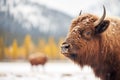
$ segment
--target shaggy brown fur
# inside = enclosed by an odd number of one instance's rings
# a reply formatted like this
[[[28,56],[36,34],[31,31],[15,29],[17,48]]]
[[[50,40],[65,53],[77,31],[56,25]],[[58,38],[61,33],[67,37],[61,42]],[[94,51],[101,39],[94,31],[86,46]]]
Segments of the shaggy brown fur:
[[[35,66],[40,65],[44,65],[47,61],[48,60],[47,56],[42,53],[33,53],[35,54],[31,54],[29,57],[29,61],[32,66],[35,65]]]
[[[101,80],[120,80],[120,19],[116,18],[105,18],[102,24],[98,25],[98,26],[103,27],[101,26],[106,26],[106,28],[104,31],[100,32],[96,32],[96,28],[97,26],[94,26],[95,20],[96,22],[99,18],[97,16],[90,14],[83,14],[81,15],[72,21],[69,32],[64,43],[62,44],[61,48],[61,52],[66,56],[81,66],[87,65],[92,67],[94,71],[96,76],[101,78]]]

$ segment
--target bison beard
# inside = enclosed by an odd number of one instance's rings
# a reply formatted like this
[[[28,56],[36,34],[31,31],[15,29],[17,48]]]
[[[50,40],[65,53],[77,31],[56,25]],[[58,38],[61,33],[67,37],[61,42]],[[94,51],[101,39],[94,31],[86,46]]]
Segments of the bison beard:
[[[87,65],[92,67],[94,72],[96,76],[101,78],[101,80],[120,80],[120,43],[120,19],[118,18],[106,18],[105,20],[106,12],[104,5],[103,7],[104,11],[103,15],[100,19],[96,16],[91,14],[80,14],[77,18],[73,20],[71,25],[70,28],[69,32],[64,42],[61,47],[61,53],[72,60],[73,61],[81,66]]]

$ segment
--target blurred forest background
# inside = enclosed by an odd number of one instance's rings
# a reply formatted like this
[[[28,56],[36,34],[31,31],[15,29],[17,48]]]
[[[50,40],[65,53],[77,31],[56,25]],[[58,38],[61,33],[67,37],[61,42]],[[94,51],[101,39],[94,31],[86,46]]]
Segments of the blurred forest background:
[[[78,16],[80,10],[82,10],[85,12],[89,12],[102,15],[102,10],[101,5],[105,5],[107,10],[107,14],[116,16],[120,16],[120,12],[119,9],[120,5],[120,1],[118,0],[109,0],[109,2],[106,0],[101,0],[101,3],[99,3],[100,1],[92,3],[84,3],[86,4],[85,6],[87,7],[82,6],[85,4],[79,6],[69,5],[61,11],[62,8],[58,9],[53,8],[45,5],[39,2],[38,4],[38,1],[40,0],[0,0],[0,61],[27,60],[27,59],[29,55],[37,52],[41,52],[45,54],[50,58],[48,59],[57,60],[65,60],[66,58],[61,54],[60,53],[60,45],[63,41],[68,31],[68,29],[72,19],[76,16]],[[66,8],[70,6],[74,7],[73,8],[72,10],[66,9]],[[86,5],[88,4],[92,4],[88,6],[86,6]],[[99,5],[99,7],[95,7]],[[59,0],[58,0],[58,2],[59,4]],[[62,5],[65,6],[65,5],[66,4]],[[88,0],[84,0],[86,1]]]

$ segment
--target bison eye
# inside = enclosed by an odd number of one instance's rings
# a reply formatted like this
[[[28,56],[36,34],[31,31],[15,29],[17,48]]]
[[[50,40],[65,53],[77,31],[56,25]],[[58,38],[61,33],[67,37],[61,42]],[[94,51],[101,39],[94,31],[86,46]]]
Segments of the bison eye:
[[[84,30],[82,34],[82,36],[86,39],[91,39],[92,35],[92,30]]]

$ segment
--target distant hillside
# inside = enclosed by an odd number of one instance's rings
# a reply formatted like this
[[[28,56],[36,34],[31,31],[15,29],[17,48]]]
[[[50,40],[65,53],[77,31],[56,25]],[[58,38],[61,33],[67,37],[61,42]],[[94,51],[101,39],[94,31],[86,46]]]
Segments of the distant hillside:
[[[31,35],[34,42],[37,43],[37,41],[39,38],[43,38],[47,39],[50,35],[51,36],[55,37],[56,40],[61,37],[64,37],[66,34],[68,30],[68,28],[72,19],[72,17],[59,11],[54,10],[46,7],[44,5],[36,4],[38,3],[33,3],[28,0],[23,0],[19,3],[15,3],[14,1],[16,0],[11,0],[11,3],[8,3],[7,0],[1,0],[0,3],[2,3],[2,5],[0,7],[0,36],[2,36],[4,38],[6,45],[10,45],[13,40],[14,39],[16,38],[17,39],[19,44],[21,44],[22,43],[24,38],[26,34],[30,34]],[[29,8],[33,9],[34,6],[34,12],[30,13],[30,16],[25,17],[24,13],[20,12],[16,13],[17,14],[13,13],[11,9],[16,8],[19,6],[21,8],[25,8],[22,6],[29,6]],[[29,20],[31,17],[35,18],[36,22],[33,22]],[[34,16],[36,17],[33,17]]]

